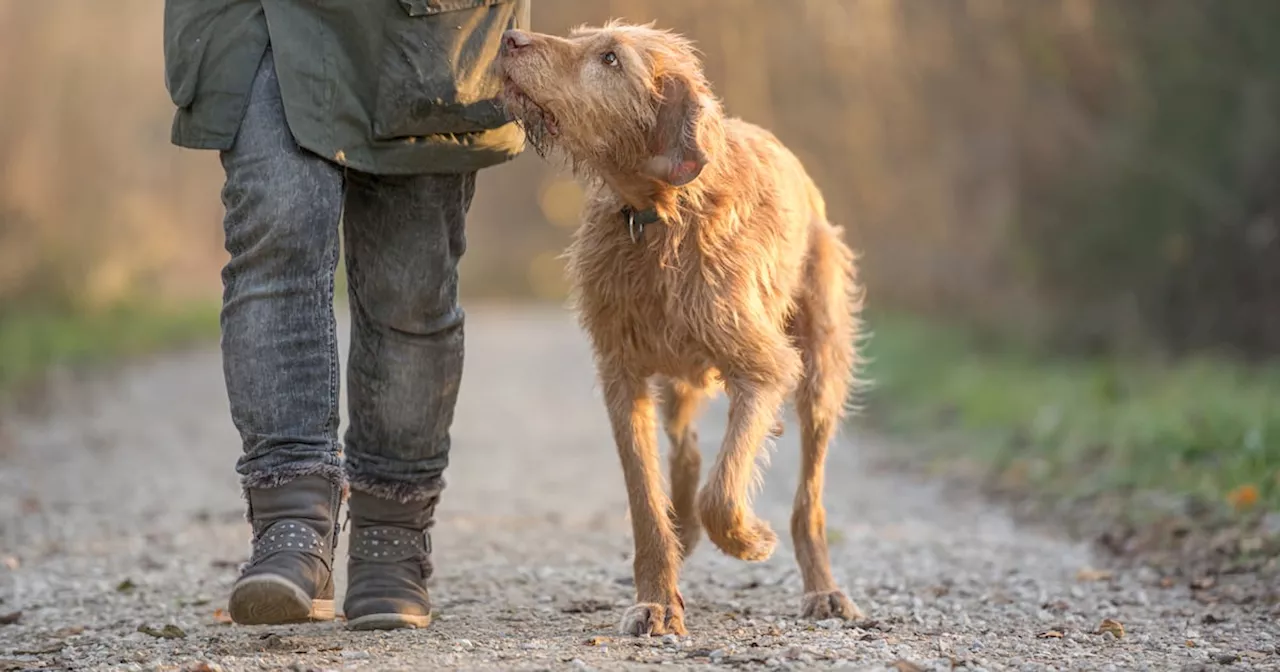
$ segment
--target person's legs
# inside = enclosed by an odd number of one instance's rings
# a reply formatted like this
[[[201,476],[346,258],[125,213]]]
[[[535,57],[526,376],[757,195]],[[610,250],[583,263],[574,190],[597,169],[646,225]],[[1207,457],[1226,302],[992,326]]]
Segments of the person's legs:
[[[226,247],[231,257],[223,271],[222,347],[224,371],[232,418],[243,439],[243,453],[237,465],[248,502],[248,516],[253,528],[253,554],[232,591],[228,609],[238,623],[275,623],[328,618],[333,616],[332,562],[337,535],[336,518],[344,476],[338,439],[339,368],[333,309],[333,281],[338,255],[338,224],[342,209],[344,182],[342,169],[298,147],[288,128],[270,50],[259,69],[235,146],[221,155],[226,177],[224,189]]]
[[[463,313],[457,302],[457,266],[465,248],[465,219],[474,193],[475,173],[376,178],[351,172],[344,228],[352,323],[351,349],[348,361],[348,397],[350,424],[345,437],[347,474],[352,490],[349,504],[351,519],[349,577],[344,612],[350,627],[360,629],[425,627],[431,618],[425,583],[431,572],[429,531],[434,510],[444,485],[442,476],[448,462],[451,426],[463,368]]]

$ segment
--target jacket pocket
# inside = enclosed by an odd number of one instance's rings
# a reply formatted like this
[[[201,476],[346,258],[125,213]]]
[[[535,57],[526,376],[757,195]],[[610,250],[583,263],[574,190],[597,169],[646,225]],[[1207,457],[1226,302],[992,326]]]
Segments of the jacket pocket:
[[[396,0],[404,11],[404,18],[389,23],[380,60],[380,69],[372,120],[375,139],[383,140],[407,137],[479,132],[504,126],[509,121],[497,99],[501,85],[492,72],[492,64],[498,54],[502,33],[509,28],[524,27],[523,7],[529,0]]]

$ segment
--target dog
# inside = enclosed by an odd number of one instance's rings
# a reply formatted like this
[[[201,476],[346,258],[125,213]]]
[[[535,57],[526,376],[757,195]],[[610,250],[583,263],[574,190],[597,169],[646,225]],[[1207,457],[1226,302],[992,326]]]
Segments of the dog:
[[[612,21],[599,27],[578,27],[567,38],[517,30],[505,32],[495,66],[502,83],[501,101],[539,155],[563,154],[588,191],[582,218],[565,256],[572,305],[589,338],[627,489],[634,539],[636,604],[625,611],[619,630],[628,635],[686,634],[684,600],[678,588],[679,569],[703,531],[723,553],[749,562],[768,559],[778,540],[772,528],[753,514],[750,501],[757,484],[756,460],[788,397],[793,395],[802,434],[802,479],[795,496],[790,528],[803,581],[802,617],[862,619],[860,610],[837,586],[830,570],[822,496],[827,448],[844,416],[861,361],[857,349],[863,293],[857,282],[854,254],[827,218],[823,197],[799,160],[769,131],[725,114],[710,88],[692,41],[656,27]],[[701,463],[694,422],[703,401],[721,387],[730,398],[728,429],[707,483],[698,491]],[[670,497],[663,490],[656,422],[658,405],[670,443]]]

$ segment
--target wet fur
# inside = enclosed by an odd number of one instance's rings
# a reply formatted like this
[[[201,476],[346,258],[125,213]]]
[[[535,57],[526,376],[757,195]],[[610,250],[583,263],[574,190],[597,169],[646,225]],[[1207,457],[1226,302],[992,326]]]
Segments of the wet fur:
[[[823,197],[797,158],[771,132],[724,114],[705,78],[692,43],[671,32],[613,22],[602,27],[577,29],[568,37],[509,32],[497,67],[505,80],[504,99],[542,156],[557,149],[589,189],[582,221],[566,256],[575,310],[591,341],[627,489],[634,535],[637,604],[625,613],[621,629],[632,634],[684,633],[684,603],[677,586],[680,566],[705,530],[712,543],[727,555],[754,562],[769,558],[778,540],[772,528],[753,514],[750,503],[758,477],[757,460],[786,398],[793,395],[800,423],[803,468],[790,523],[804,586],[802,614],[814,618],[858,618],[858,609],[837,587],[830,571],[822,497],[825,454],[844,413],[859,362],[856,346],[861,300],[852,253],[827,218]],[[730,398],[729,425],[707,483],[698,490],[701,462],[694,422],[704,399],[722,384]],[[623,208],[656,208],[663,221],[647,226],[638,242],[630,238]],[[663,492],[657,434],[658,405],[670,443],[671,495]]]

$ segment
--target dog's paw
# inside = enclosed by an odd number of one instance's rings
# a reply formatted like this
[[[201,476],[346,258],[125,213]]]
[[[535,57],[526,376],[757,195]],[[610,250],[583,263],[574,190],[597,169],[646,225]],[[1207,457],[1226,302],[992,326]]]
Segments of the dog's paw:
[[[802,618],[817,620],[824,620],[834,618],[846,620],[861,620],[865,617],[862,611],[845,595],[839,591],[809,593],[803,596],[801,614]]]
[[[768,523],[752,517],[726,530],[715,532],[708,526],[707,535],[721,551],[733,557],[750,562],[760,562],[766,560],[773,554],[779,539]]]
[[[653,603],[639,603],[630,607],[624,612],[619,628],[621,635],[642,636],[671,634],[682,635],[687,634],[684,622],[683,606],[675,603],[665,605]]]
[[[698,495],[698,516],[707,535],[714,545],[727,555],[749,562],[758,562],[768,559],[773,553],[778,541],[777,535],[766,522],[758,518],[738,501],[719,490],[707,487]]]

